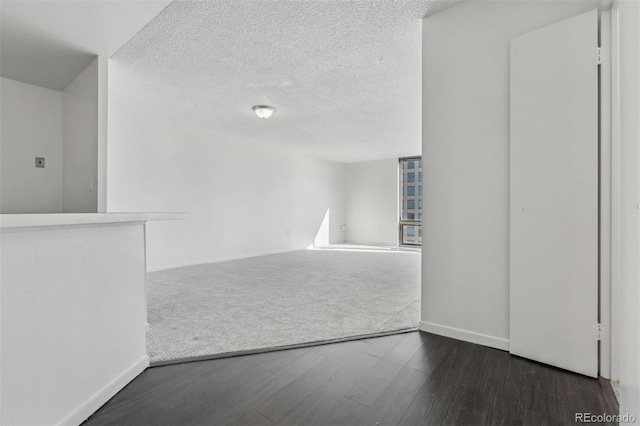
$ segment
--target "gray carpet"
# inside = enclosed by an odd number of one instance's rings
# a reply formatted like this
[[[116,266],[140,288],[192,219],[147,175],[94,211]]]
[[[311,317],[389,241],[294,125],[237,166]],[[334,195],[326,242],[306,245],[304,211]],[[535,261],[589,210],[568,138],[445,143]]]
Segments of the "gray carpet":
[[[302,250],[286,253],[166,270],[148,274],[148,320],[151,326],[147,334],[147,350],[152,363],[235,352],[301,344],[418,327],[420,307],[420,253],[412,251]]]

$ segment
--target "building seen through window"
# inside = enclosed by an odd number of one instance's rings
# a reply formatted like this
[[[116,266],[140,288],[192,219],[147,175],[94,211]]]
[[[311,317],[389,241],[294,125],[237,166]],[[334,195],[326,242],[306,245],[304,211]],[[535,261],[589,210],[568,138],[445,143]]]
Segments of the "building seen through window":
[[[399,163],[400,183],[400,229],[399,229],[401,245],[421,246],[421,234],[422,206],[423,208],[422,197],[423,192],[422,183],[422,162],[421,157],[413,157],[409,158],[402,158]]]

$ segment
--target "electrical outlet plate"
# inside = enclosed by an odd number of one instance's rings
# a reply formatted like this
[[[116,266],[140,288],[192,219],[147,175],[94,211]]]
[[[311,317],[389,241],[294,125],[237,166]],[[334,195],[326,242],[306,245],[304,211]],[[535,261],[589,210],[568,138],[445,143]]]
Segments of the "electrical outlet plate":
[[[45,158],[41,157],[35,157],[35,167],[40,168],[44,168],[45,166]]]

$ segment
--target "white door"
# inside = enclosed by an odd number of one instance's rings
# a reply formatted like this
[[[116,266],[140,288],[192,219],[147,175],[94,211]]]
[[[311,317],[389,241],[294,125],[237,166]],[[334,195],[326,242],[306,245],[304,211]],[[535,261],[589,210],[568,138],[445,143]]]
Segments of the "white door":
[[[598,13],[595,10],[512,39],[510,51],[510,353],[593,377],[597,377],[598,243]]]

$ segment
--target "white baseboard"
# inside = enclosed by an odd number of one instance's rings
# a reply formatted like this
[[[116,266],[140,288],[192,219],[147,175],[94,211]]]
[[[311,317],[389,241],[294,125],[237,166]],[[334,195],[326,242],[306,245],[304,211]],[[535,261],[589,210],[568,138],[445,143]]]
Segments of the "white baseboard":
[[[170,265],[158,266],[160,267],[147,268],[147,272],[153,272],[177,268],[211,263],[216,263],[226,261],[243,259],[275,254],[285,253],[295,251],[302,250],[305,248],[290,248],[288,249],[271,251],[254,253],[244,255],[230,256],[186,262],[179,263]]]
[[[478,333],[456,328],[441,325],[428,322],[420,321],[419,326],[419,330],[439,335],[473,343],[502,350],[509,351],[509,340],[493,336]]]
[[[145,356],[113,380],[91,397],[83,404],[72,413],[60,422],[59,425],[71,425],[76,426],[82,423],[123,388],[141,373],[149,366],[149,358],[146,354]]]
[[[342,242],[346,244],[361,245],[370,245],[374,246],[391,247],[398,247],[398,245],[397,241],[392,243],[388,242],[380,242],[364,241],[346,240]]]

